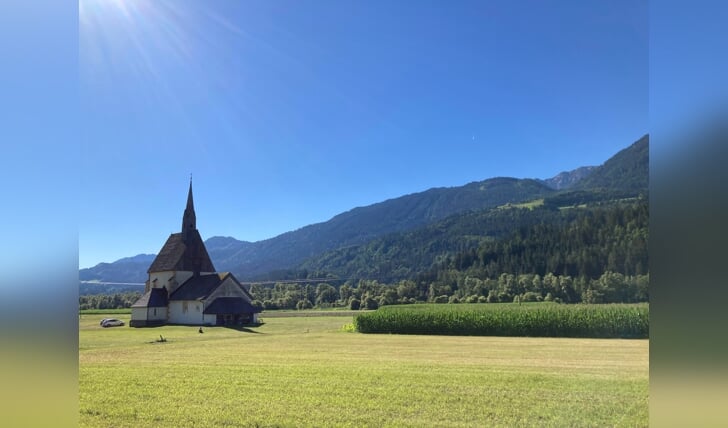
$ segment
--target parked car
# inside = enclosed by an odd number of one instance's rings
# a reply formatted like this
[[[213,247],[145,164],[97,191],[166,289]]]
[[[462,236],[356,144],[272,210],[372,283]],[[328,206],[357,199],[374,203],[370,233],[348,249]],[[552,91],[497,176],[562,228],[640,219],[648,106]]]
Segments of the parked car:
[[[100,326],[104,326],[102,325],[107,321],[113,319],[111,318],[105,318],[100,321]]]
[[[108,318],[110,319],[106,319],[102,320],[101,326],[105,328],[110,327],[119,326],[123,326],[124,322],[120,320],[112,318]]]

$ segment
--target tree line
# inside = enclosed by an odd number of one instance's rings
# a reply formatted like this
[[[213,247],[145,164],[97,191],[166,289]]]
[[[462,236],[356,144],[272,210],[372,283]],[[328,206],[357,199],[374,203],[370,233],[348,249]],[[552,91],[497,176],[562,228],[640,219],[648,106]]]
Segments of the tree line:
[[[257,304],[267,310],[345,307],[355,310],[362,309],[374,309],[386,305],[409,304],[420,302],[441,303],[490,303],[552,301],[562,303],[632,303],[649,301],[649,274],[639,275],[626,275],[616,272],[607,271],[597,278],[574,277],[549,273],[543,276],[536,274],[516,274],[504,273],[495,278],[483,279],[455,272],[448,278],[431,282],[420,280],[403,280],[393,284],[380,283],[376,280],[360,280],[354,284],[347,282],[337,287],[328,283],[314,284],[291,284],[279,283],[272,286],[252,285],[251,292]]]
[[[137,292],[128,292],[124,293],[104,294],[82,295],[79,296],[79,310],[98,309],[116,309],[129,308],[141,297],[141,293]]]

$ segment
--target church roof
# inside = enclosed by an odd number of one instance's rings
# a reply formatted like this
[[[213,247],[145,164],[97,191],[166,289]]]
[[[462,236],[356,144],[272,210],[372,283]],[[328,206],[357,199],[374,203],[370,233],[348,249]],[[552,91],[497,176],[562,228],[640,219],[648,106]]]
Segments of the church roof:
[[[160,288],[152,288],[133,304],[132,307],[166,307],[168,303],[167,289],[164,287]]]
[[[216,272],[199,233],[196,229],[189,232],[187,241],[184,240],[183,233],[177,233],[171,234],[166,242],[149,268],[147,272],[178,271],[207,272]]]
[[[248,302],[242,298],[238,297],[219,297],[213,301],[211,305],[207,306],[203,312],[205,314],[229,314],[252,313],[258,313],[262,311],[254,307]]]
[[[181,285],[178,289],[174,291],[170,297],[170,300],[204,300],[208,296],[231,274],[226,272],[227,273],[201,275],[191,277]]]

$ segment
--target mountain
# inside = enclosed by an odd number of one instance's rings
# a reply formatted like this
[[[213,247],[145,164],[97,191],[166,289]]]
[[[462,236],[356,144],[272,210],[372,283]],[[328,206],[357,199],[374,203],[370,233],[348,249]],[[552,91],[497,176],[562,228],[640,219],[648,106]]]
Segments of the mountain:
[[[536,203],[521,205],[531,209],[525,210],[503,208],[518,208],[519,204],[458,214],[409,232],[390,233],[363,244],[343,247],[325,252],[304,262],[297,269],[335,275],[341,278],[359,278],[378,279],[383,282],[391,282],[403,279],[411,279],[419,273],[425,272],[440,260],[469,248],[476,248],[505,237],[517,230],[527,229],[539,224],[554,225],[565,224],[574,219],[575,211],[563,208],[613,206],[608,210],[619,210],[620,201],[625,200],[646,206],[645,199],[638,196],[648,194],[649,137],[645,136],[627,148],[619,152],[599,167],[587,167],[564,173],[543,182],[555,186],[561,185],[564,190],[551,193]],[[546,243],[539,243],[545,249]],[[584,268],[589,274],[594,272]]]
[[[518,202],[545,196],[554,191],[536,180],[507,178],[494,178],[457,187],[431,189],[424,192],[412,194],[363,207],[356,208],[336,216],[327,222],[315,224],[240,248],[223,258],[217,258],[210,253],[218,270],[230,270],[241,278],[251,279],[271,271],[291,268],[305,260],[326,251],[341,247],[360,244],[388,233],[414,229],[460,212],[490,208],[510,202]]]
[[[649,135],[647,134],[628,147],[620,151],[586,177],[574,184],[573,189],[577,189],[618,191],[627,194],[636,195],[648,192],[649,172]]]
[[[325,269],[326,265],[320,262],[321,257],[332,257],[338,250],[347,251],[352,258],[354,249],[381,238],[391,239],[398,234],[414,233],[429,226],[442,228],[442,221],[458,222],[457,218],[466,218],[471,214],[510,204],[544,199],[544,204],[554,207],[576,205],[645,194],[647,190],[648,154],[648,135],[597,167],[581,167],[546,180],[522,179],[499,177],[448,188],[434,188],[347,211],[334,217],[328,221],[311,225],[265,240],[253,243],[237,240],[231,237],[211,237],[205,243],[217,271],[232,271],[239,279],[250,280],[263,277],[270,272],[294,269],[301,266],[307,266]],[[114,282],[145,282],[146,271],[153,259],[154,255],[141,255],[79,270],[79,279]],[[474,239],[478,241],[489,233],[480,231]],[[441,242],[448,240],[448,233],[443,233]],[[500,227],[509,228],[507,224],[498,220]],[[455,248],[463,242],[454,242]],[[464,230],[470,226],[460,226]]]
[[[146,272],[156,255],[152,254],[140,254],[135,256],[120,259],[112,263],[101,263],[93,267],[79,270],[79,280],[83,281],[131,283],[142,283],[147,280],[147,276]]]
[[[354,280],[368,279],[390,284],[405,279],[412,280],[432,270],[466,270],[479,253],[482,263],[479,274],[488,271],[486,276],[501,272],[546,273],[598,276],[604,272],[603,266],[625,274],[643,274],[647,263],[647,201],[643,198],[625,201],[603,201],[575,209],[560,209],[548,203],[531,208],[499,208],[455,215],[441,221],[413,231],[394,233],[370,241],[362,245],[339,248],[307,260],[297,270]]]
[[[307,259],[340,247],[361,244],[385,234],[415,229],[457,213],[490,208],[509,203],[516,203],[546,196],[555,191],[539,180],[498,177],[451,188],[435,188],[370,205],[356,208],[338,215],[326,222],[311,225],[265,240],[253,243],[240,241],[230,237],[213,237],[204,242],[217,271],[232,271],[239,279],[250,280],[272,271],[290,269]],[[134,262],[124,259],[111,263],[103,263],[79,272],[80,281],[91,280],[115,282],[145,282],[146,271],[154,256],[150,255],[146,260]]]
[[[544,183],[551,188],[557,190],[564,190],[573,187],[578,182],[590,175],[598,167],[592,166],[585,166],[569,171],[562,172],[549,179],[543,180]]]
[[[216,236],[210,238],[205,241],[205,245],[209,255],[218,271],[228,271],[231,269],[225,269],[220,267],[221,263],[228,258],[232,254],[236,254],[240,252],[248,251],[255,246],[255,244],[247,241],[241,241],[231,237],[222,237]]]

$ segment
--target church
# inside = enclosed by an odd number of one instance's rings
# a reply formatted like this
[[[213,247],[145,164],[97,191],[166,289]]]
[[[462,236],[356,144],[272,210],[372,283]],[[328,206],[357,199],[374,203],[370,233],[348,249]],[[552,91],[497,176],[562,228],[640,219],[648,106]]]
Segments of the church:
[[[197,227],[193,201],[192,184],[190,180],[187,202],[183,216],[181,232],[171,234],[147,271],[149,276],[145,286],[145,292],[141,298],[132,305],[130,327],[158,326],[167,324],[190,325],[238,325],[258,322],[257,315],[261,310],[252,306],[252,294],[229,272],[217,273],[209,256]]]

